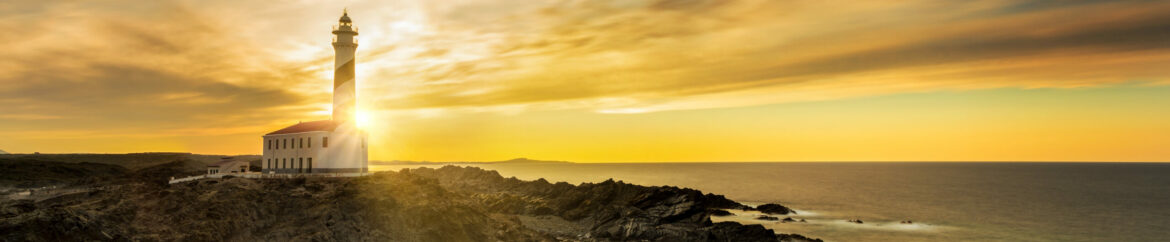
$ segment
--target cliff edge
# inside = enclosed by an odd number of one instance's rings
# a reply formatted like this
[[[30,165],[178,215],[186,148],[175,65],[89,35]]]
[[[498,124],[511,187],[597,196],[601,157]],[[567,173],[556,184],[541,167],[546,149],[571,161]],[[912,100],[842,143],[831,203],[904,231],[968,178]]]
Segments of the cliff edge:
[[[130,178],[107,180],[49,197],[8,197],[0,201],[0,240],[334,240],[357,241],[706,241],[816,241],[799,235],[777,234],[759,225],[743,225],[727,222],[713,224],[709,218],[711,211],[722,208],[741,208],[745,206],[720,196],[686,188],[638,186],[611,180],[593,184],[550,183],[544,180],[528,181],[502,177],[496,172],[478,168],[449,166],[438,169],[423,168],[379,173],[359,178],[246,179],[242,178],[211,179],[168,186],[156,180],[165,179],[167,171],[181,172],[181,162],[129,172]]]

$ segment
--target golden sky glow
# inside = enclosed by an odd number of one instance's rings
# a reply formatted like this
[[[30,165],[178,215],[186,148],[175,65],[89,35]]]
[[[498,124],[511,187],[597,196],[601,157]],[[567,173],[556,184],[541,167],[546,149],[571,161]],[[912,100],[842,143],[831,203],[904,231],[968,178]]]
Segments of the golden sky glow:
[[[886,2],[749,0],[394,1],[5,1],[0,4],[0,72],[0,150],[23,153],[179,151],[218,154],[260,154],[260,135],[300,121],[328,119],[333,59],[329,30],[346,6],[360,31],[357,70],[359,104],[370,136],[371,160],[498,160],[521,157],[589,162],[652,161],[889,161],[893,160],[1169,161],[1170,153],[1170,3],[1163,1],[908,1]]]

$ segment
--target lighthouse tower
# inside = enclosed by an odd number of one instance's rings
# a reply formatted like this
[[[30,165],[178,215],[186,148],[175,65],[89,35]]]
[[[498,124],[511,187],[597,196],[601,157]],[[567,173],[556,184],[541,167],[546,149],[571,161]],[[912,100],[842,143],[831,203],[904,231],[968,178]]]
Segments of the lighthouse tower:
[[[345,11],[339,21],[338,25],[333,29],[332,33],[335,37],[332,43],[335,51],[335,63],[333,101],[333,109],[332,118],[335,122],[344,123],[354,122],[356,118],[355,113],[356,97],[355,86],[356,82],[355,77],[355,52],[358,45],[354,38],[358,33],[346,11]]]
[[[358,33],[347,13],[343,12],[338,24],[332,31],[334,38],[332,45],[335,50],[335,68],[332,118],[328,120],[301,122],[267,134],[263,136],[262,172],[270,174],[294,173],[301,174],[331,173],[362,174],[368,173],[368,159],[367,134],[356,125],[356,98],[355,53],[357,45],[354,38]]]

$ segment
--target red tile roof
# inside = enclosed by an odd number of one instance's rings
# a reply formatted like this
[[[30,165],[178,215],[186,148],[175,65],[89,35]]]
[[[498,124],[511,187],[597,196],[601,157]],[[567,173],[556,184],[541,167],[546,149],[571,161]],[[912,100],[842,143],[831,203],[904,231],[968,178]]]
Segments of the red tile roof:
[[[265,135],[285,134],[306,132],[317,131],[332,131],[339,125],[331,120],[323,120],[319,121],[302,122],[267,134]]]

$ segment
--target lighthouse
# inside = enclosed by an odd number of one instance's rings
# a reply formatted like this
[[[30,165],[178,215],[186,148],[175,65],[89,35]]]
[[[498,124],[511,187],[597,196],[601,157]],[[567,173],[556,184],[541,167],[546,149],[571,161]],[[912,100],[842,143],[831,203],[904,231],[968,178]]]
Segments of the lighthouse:
[[[359,33],[345,10],[337,25],[332,28],[333,39],[332,44],[335,51],[335,64],[334,69],[332,117],[328,120],[301,122],[263,135],[263,153],[261,161],[262,171],[267,174],[326,174],[330,173],[363,174],[368,173],[368,159],[367,134],[356,125],[356,97],[355,54],[358,45],[354,38]]]
[[[333,109],[332,118],[334,121],[343,123],[350,122],[355,122],[355,106],[356,97],[355,86],[356,82],[355,77],[355,53],[358,45],[354,38],[358,33],[346,11],[343,11],[343,14],[339,21],[338,25],[334,27],[332,33],[334,37],[332,44],[335,51],[335,68],[333,84]]]

